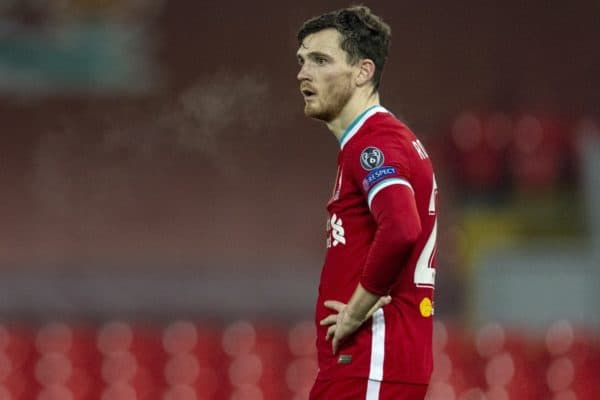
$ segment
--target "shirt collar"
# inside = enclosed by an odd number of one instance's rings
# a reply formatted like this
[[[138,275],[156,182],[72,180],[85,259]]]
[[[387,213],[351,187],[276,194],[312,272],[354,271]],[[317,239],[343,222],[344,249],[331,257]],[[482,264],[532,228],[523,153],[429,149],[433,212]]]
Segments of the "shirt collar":
[[[357,117],[353,121],[346,129],[339,139],[339,143],[342,150],[352,137],[356,135],[356,134],[368,119],[375,114],[381,112],[390,112],[381,105],[373,105],[364,111]]]

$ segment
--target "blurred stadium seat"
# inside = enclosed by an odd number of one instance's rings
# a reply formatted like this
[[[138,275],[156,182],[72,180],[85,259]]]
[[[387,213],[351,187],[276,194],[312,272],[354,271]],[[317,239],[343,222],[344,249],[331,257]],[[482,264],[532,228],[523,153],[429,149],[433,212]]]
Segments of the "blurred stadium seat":
[[[84,400],[100,398],[104,400],[136,399],[185,400],[233,400],[306,399],[317,370],[314,346],[315,331],[310,320],[284,323],[261,320],[239,320],[223,323],[190,320],[148,324],[111,321],[95,326],[75,323],[53,322],[39,326],[6,324],[0,327],[0,399]],[[597,333],[560,319],[543,332],[518,329],[495,322],[486,324],[474,331],[452,322],[436,321],[434,331],[434,353],[435,367],[427,400],[544,400],[595,400],[599,399],[600,346]]]

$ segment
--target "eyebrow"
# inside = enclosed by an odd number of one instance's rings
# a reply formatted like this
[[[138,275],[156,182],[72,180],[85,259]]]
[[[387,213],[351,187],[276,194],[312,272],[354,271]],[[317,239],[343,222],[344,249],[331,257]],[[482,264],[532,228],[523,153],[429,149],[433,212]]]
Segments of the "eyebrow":
[[[310,58],[323,57],[329,59],[331,59],[331,56],[328,54],[318,51],[312,51],[303,55],[299,52],[296,53],[298,59]]]

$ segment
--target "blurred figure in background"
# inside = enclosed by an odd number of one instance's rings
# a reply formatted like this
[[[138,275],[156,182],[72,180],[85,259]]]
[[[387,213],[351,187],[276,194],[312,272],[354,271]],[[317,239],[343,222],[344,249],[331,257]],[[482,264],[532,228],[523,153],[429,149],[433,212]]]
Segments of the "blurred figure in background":
[[[316,311],[319,372],[310,399],[391,399],[422,400],[425,396],[432,369],[432,326],[437,220],[436,202],[437,188],[430,159],[422,144],[406,126],[380,105],[378,90],[391,36],[390,27],[365,7],[353,7],[324,14],[306,21],[298,33],[298,52],[300,89],[305,101],[304,115],[324,122],[340,143],[338,170],[332,197],[328,203],[327,252],[322,272]]]

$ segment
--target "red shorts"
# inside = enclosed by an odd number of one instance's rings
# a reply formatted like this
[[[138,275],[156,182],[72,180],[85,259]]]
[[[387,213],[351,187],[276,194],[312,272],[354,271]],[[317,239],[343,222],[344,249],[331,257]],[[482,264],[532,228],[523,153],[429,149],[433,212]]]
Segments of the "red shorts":
[[[310,393],[309,400],[424,400],[427,392],[428,385],[424,384],[413,384],[401,383],[381,382],[365,379],[360,379],[356,378],[331,381],[317,380],[314,384]]]

